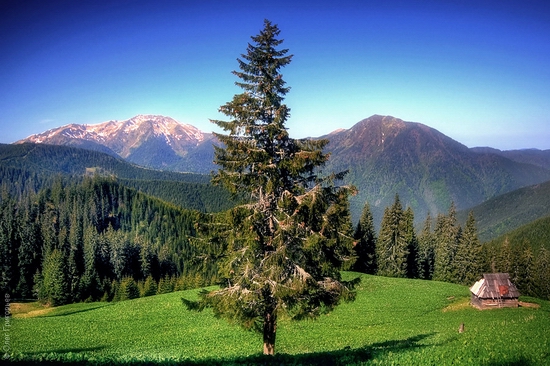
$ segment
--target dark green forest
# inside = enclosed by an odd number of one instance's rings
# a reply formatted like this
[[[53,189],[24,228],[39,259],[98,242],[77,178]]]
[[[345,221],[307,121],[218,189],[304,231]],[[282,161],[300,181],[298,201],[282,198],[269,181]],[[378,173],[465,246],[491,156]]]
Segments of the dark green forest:
[[[54,180],[61,176],[72,181],[80,182],[86,176],[94,176],[115,177],[124,185],[179,206],[204,212],[219,212],[234,206],[236,202],[225,189],[211,185],[209,175],[154,170],[141,167],[105,153],[66,146],[31,144],[26,143],[13,145],[0,144],[0,185],[13,196],[20,197],[25,191],[36,192],[43,187],[50,186]]]
[[[2,292],[8,292],[15,298],[36,298],[53,305],[89,300],[111,300],[126,296],[119,288],[123,285],[136,286],[154,283],[169,282],[170,290],[174,290],[176,278],[180,279],[179,288],[200,286],[215,281],[217,272],[214,262],[207,260],[214,255],[219,255],[221,249],[212,242],[193,240],[198,237],[196,230],[197,223],[206,221],[197,210],[185,210],[122,185],[112,178],[92,177],[77,183],[57,178],[50,187],[41,189],[38,193],[26,193],[16,198],[4,189],[1,196],[0,209],[0,221],[2,226],[0,234],[0,256],[2,275]]]

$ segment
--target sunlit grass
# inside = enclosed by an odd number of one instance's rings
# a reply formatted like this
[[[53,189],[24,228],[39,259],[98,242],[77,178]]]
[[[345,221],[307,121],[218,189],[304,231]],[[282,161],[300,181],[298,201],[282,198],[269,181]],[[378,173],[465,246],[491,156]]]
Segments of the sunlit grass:
[[[327,362],[335,364],[472,364],[512,363],[538,365],[550,364],[550,306],[548,302],[534,299],[526,299],[540,304],[541,308],[500,309],[481,311],[468,306],[469,293],[467,287],[437,282],[364,276],[355,302],[342,304],[333,312],[314,321],[293,322],[282,319],[277,330],[276,357],[269,360],[275,363],[320,364]],[[29,360],[75,361],[84,360],[98,362],[111,361],[127,363],[192,361],[199,364],[266,362],[260,355],[262,347],[261,336],[228,324],[224,320],[216,319],[209,310],[199,313],[187,310],[181,303],[181,297],[190,298],[196,295],[196,290],[155,296],[117,303],[76,304],[50,309],[43,313],[32,307],[13,316],[10,333],[12,359]],[[458,333],[460,323],[465,323],[465,333]]]

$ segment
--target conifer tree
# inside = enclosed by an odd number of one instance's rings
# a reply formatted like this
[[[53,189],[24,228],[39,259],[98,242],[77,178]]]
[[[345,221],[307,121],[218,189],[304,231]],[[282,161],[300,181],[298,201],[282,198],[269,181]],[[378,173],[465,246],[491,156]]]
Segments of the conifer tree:
[[[13,295],[14,286],[13,282],[16,277],[15,259],[16,241],[15,234],[16,232],[14,227],[16,212],[16,205],[14,200],[9,196],[8,192],[3,190],[0,199],[0,284],[0,294],[3,300],[7,294],[8,297]]]
[[[536,296],[541,298],[550,300],[550,251],[543,246],[539,249],[537,257],[535,263],[535,272]]]
[[[40,265],[42,258],[40,244],[38,239],[39,235],[38,225],[36,223],[36,212],[30,201],[30,197],[27,197],[23,209],[18,218],[17,227],[17,237],[19,243],[18,252],[18,261],[19,279],[15,293],[24,298],[30,298],[32,295],[33,283],[33,279],[37,269]]]
[[[156,294],[164,294],[169,293],[174,291],[174,286],[175,282],[171,277],[167,276],[161,278],[158,284],[158,286]]]
[[[517,271],[517,280],[514,282],[518,288],[521,294],[531,296],[536,296],[535,287],[535,278],[536,274],[535,263],[535,257],[531,246],[528,241],[523,241],[518,249],[517,264],[518,262]]]
[[[373,220],[373,216],[370,209],[370,205],[366,202],[363,209],[362,214],[356,228],[354,236],[355,240],[356,240],[354,248],[357,258],[354,266],[354,270],[360,272],[371,274],[375,274],[377,269],[376,262],[376,255],[375,251],[376,247],[376,235]]]
[[[122,301],[134,299],[140,297],[140,292],[137,284],[132,277],[126,277],[122,279],[122,280],[118,289],[118,293],[117,300]]]
[[[396,193],[394,204],[390,207],[385,209],[381,224],[380,233],[376,245],[376,253],[378,269],[378,275],[392,277],[407,277],[407,261],[409,253],[405,227],[404,212],[398,196]]]
[[[433,280],[449,282],[456,282],[456,269],[455,260],[460,232],[460,228],[457,224],[456,215],[456,209],[454,203],[452,203],[448,215],[438,215],[436,222],[436,227],[434,233],[436,241]]]
[[[141,297],[145,297],[154,295],[157,293],[158,287],[157,283],[155,281],[152,276],[149,275],[146,279],[143,285],[143,289],[140,295]]]
[[[96,300],[100,298],[104,291],[102,287],[98,271],[99,244],[100,238],[95,228],[89,225],[84,231],[83,242],[84,272],[81,278],[81,286],[84,299],[85,298],[90,298]]]
[[[472,211],[470,211],[464,230],[463,230],[459,239],[456,257],[454,262],[456,270],[456,282],[465,285],[471,285],[477,281],[482,273],[482,260],[481,255],[482,249],[481,244],[477,236],[477,230],[474,216]]]
[[[221,264],[220,274],[225,278],[221,290],[203,293],[198,307],[211,306],[216,314],[250,329],[255,329],[263,334],[264,354],[274,354],[278,318],[283,312],[294,319],[311,318],[331,309],[343,299],[353,298],[352,284],[341,281],[339,271],[351,257],[353,234],[347,198],[353,187],[335,187],[332,182],[342,178],[344,174],[336,174],[326,178],[319,177],[315,171],[328,160],[328,155],[322,151],[328,140],[298,140],[290,138],[285,125],[291,111],[282,101],[289,90],[280,72],[281,68],[289,64],[292,58],[287,49],[280,49],[279,28],[266,19],[263,28],[248,46],[247,51],[238,62],[240,71],[233,72],[240,80],[236,84],[245,91],[234,96],[231,101],[220,107],[220,112],[230,117],[230,121],[212,121],[228,134],[215,134],[223,146],[215,147],[215,162],[220,168],[213,177],[213,182],[225,186],[233,193],[246,195],[250,202],[230,210],[226,216],[225,240],[228,252]],[[184,300],[189,307],[194,305]]]
[[[408,207],[405,211],[403,217],[403,227],[405,234],[405,238],[407,245],[407,278],[419,278],[418,266],[419,245],[417,236],[415,232],[414,223],[414,214],[412,208]]]
[[[508,236],[506,236],[504,241],[496,258],[495,268],[497,269],[493,272],[501,272],[508,273],[512,272],[513,267],[514,263],[514,259],[513,250],[510,242]]]
[[[423,279],[431,280],[433,276],[434,271],[435,249],[435,237],[432,231],[431,227],[432,223],[432,219],[430,214],[428,214],[418,240],[419,242],[418,269],[419,277]]]
[[[43,289],[38,291],[44,295],[44,298],[40,299],[43,302],[48,303],[53,306],[58,306],[68,303],[70,299],[69,286],[67,275],[66,257],[60,249],[55,249],[45,255],[42,274],[42,283]]]

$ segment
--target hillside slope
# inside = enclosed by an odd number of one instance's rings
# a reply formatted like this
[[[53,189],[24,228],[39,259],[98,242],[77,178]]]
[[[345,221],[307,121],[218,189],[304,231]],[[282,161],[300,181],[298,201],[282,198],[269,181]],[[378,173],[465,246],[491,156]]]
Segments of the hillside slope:
[[[473,211],[476,221],[480,240],[484,241],[488,241],[500,236],[540,218],[550,215],[550,181],[522,188],[490,199],[475,207],[457,213],[458,222],[465,223],[469,211]]]
[[[27,188],[36,191],[52,181],[57,176],[61,176],[78,179],[84,176],[97,174],[105,176],[114,176],[123,184],[181,207],[209,212],[224,210],[233,206],[234,202],[227,191],[220,187],[212,186],[208,175],[162,171],[144,168],[108,154],[96,151],[67,146],[25,143],[9,145],[0,144],[0,176],[2,183],[13,194],[19,194]]]
[[[180,298],[196,298],[198,290],[192,290],[148,297],[116,303],[83,303],[14,315],[11,348],[14,361],[91,361],[95,364],[151,364],[172,363],[195,365],[250,365],[254,364],[277,365],[285,364],[300,365],[394,364],[399,365],[547,365],[550,342],[550,305],[547,301],[535,300],[542,305],[539,309],[526,308],[480,311],[468,306],[469,292],[468,287],[438,282],[368,276],[364,275],[354,302],[342,304],[334,311],[314,321],[293,322],[281,318],[277,331],[276,355],[268,359],[261,356],[261,337],[214,317],[211,311],[194,312],[184,309]],[[465,333],[457,333],[460,323],[465,323]]]
[[[491,153],[503,156],[517,162],[531,164],[536,165],[542,167],[546,169],[550,169],[550,149],[545,150],[533,149],[509,150],[504,150],[504,151],[497,149],[485,147],[476,147],[471,149],[476,152],[487,153]]]
[[[491,246],[501,247],[505,241],[508,241],[511,247],[519,247],[527,245],[534,249],[535,254],[539,248],[543,247],[550,250],[550,215],[548,215],[521,226],[502,235],[492,240],[488,244]]]

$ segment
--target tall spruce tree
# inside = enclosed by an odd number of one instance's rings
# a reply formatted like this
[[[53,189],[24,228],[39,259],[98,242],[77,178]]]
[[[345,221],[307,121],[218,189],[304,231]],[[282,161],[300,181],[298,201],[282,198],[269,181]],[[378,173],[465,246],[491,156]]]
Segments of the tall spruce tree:
[[[516,267],[516,271],[515,275],[516,279],[512,281],[517,287],[521,294],[531,296],[536,296],[535,289],[535,283],[534,281],[536,272],[535,267],[535,258],[532,247],[527,240],[522,240],[517,247],[517,251],[516,260],[518,264]]]
[[[45,296],[39,299],[43,302],[55,306],[63,305],[69,302],[70,299],[69,284],[67,273],[66,257],[62,251],[58,249],[54,249],[54,250],[45,254],[42,274],[43,278],[42,283],[43,289],[37,291]]]
[[[375,251],[376,247],[376,235],[373,220],[373,216],[371,212],[369,203],[366,202],[363,209],[362,214],[356,228],[354,236],[356,240],[354,248],[357,258],[353,270],[370,274],[375,274],[377,269],[376,262],[376,255]]]
[[[458,241],[458,245],[456,257],[454,261],[456,270],[456,282],[465,285],[472,285],[481,275],[483,263],[481,255],[482,251],[482,247],[477,235],[477,230],[474,216],[472,210],[469,214],[465,227]]]
[[[407,238],[407,232],[405,224],[403,209],[398,195],[396,194],[394,203],[391,207],[386,208],[382,219],[380,231],[376,245],[376,253],[378,269],[378,275],[392,277],[407,277],[408,272],[407,268],[409,252]]]
[[[432,221],[431,215],[428,212],[428,214],[418,240],[419,244],[418,263],[418,269],[419,277],[423,279],[431,280],[433,276],[434,271],[435,249],[436,244],[435,236],[431,229]]]
[[[414,223],[414,214],[412,208],[408,207],[405,211],[403,217],[403,229],[405,233],[405,238],[407,245],[407,277],[412,278],[418,278],[419,276],[418,266],[419,254],[419,245],[417,236],[415,232]]]
[[[239,206],[228,212],[225,223],[227,230],[224,234],[228,252],[221,264],[221,275],[225,278],[222,289],[203,293],[197,307],[212,307],[215,314],[263,334],[263,353],[273,355],[275,348],[277,318],[283,313],[294,319],[315,317],[337,305],[341,300],[353,298],[352,284],[341,281],[339,271],[347,261],[351,263],[353,234],[348,204],[348,196],[354,187],[334,187],[334,181],[343,178],[343,173],[322,178],[315,173],[328,159],[328,155],[322,152],[328,140],[298,140],[290,138],[285,126],[290,110],[282,101],[289,90],[280,72],[281,68],[289,64],[292,57],[287,50],[278,48],[283,41],[277,38],[280,32],[277,26],[266,20],[262,29],[238,61],[240,71],[232,72],[241,80],[235,84],[245,91],[218,109],[231,121],[212,121],[229,134],[215,134],[223,146],[215,147],[215,163],[219,165],[219,171],[213,177],[213,182],[225,186],[233,193],[246,194],[250,203]],[[184,300],[189,307],[194,305]]]
[[[448,215],[438,215],[436,222],[436,227],[434,233],[436,241],[433,280],[449,282],[457,282],[456,277],[456,267],[455,258],[457,251],[458,243],[460,235],[460,228],[457,224],[456,215],[456,209],[453,201],[450,208]]]
[[[535,263],[535,290],[536,296],[541,298],[550,300],[550,251],[543,246],[539,249],[537,257]]]

